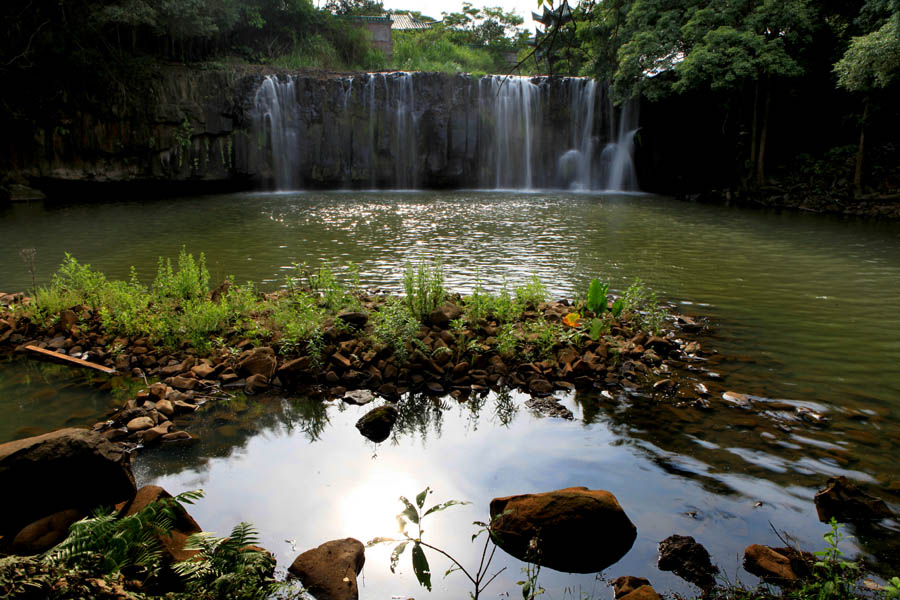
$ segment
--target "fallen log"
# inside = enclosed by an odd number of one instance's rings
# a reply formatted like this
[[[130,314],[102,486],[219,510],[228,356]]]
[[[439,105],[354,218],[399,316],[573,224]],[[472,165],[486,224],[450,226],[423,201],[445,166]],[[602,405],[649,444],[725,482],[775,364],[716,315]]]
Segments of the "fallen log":
[[[108,374],[116,373],[115,369],[63,354],[38,347],[33,345],[27,345],[26,349],[46,357],[54,359],[73,366],[79,366],[89,368]]]

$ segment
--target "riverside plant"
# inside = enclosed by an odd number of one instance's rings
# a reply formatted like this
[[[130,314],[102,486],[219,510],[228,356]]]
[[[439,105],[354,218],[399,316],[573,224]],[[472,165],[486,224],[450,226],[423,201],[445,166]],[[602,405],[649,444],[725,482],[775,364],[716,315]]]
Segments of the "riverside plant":
[[[609,286],[597,280],[575,310],[604,310],[585,321],[575,312],[561,318],[546,311],[547,288],[536,278],[514,288],[504,283],[497,293],[487,292],[478,280],[471,296],[453,299],[444,288],[444,268],[437,262],[408,267],[404,277],[405,296],[373,296],[360,289],[358,268],[336,269],[326,262],[314,268],[296,263],[282,290],[263,294],[250,282],[238,285],[231,277],[212,291],[204,254],[196,258],[183,247],[175,260],[159,259],[155,277],[149,285],[143,284],[134,268],[127,280],[114,280],[67,254],[50,285],[38,288],[31,302],[8,308],[46,330],[52,329],[64,311],[75,311],[77,329],[103,335],[106,350],[117,344],[123,349],[139,338],[162,350],[174,353],[190,348],[199,357],[231,347],[236,358],[242,340],[271,347],[285,358],[307,354],[315,367],[325,367],[336,339],[352,338],[395,360],[398,367],[407,363],[415,349],[439,359],[444,350],[427,347],[418,335],[433,310],[448,300],[463,310],[450,326],[455,341],[450,346],[455,365],[462,361],[475,362],[478,354],[494,352],[505,360],[524,361],[552,359],[557,349],[565,346],[580,348],[588,337],[598,341],[614,324],[625,332],[641,329],[657,332],[665,314],[650,291],[637,280],[611,306],[606,298]],[[345,310],[367,313],[367,325],[358,331],[336,315]]]
[[[456,571],[463,573],[474,587],[470,595],[475,600],[482,596],[484,590],[505,570],[505,566],[489,576],[491,563],[497,548],[491,537],[489,524],[477,521],[472,523],[479,528],[472,536],[472,542],[484,534],[485,540],[477,570],[471,572],[454,557],[442,549],[428,543],[422,539],[424,531],[422,524],[426,516],[457,505],[471,504],[464,501],[451,500],[434,505],[427,509],[424,508],[426,499],[431,492],[430,487],[426,488],[416,496],[414,504],[401,495],[400,500],[405,508],[397,517],[402,538],[375,538],[367,543],[368,547],[384,543],[397,543],[390,556],[390,570],[394,572],[402,554],[411,544],[411,561],[414,573],[420,585],[430,592],[432,588],[431,577],[431,568],[424,549],[427,549],[438,553],[451,561],[452,565],[445,573],[445,577]],[[417,533],[414,537],[406,529],[410,523],[418,527]]]

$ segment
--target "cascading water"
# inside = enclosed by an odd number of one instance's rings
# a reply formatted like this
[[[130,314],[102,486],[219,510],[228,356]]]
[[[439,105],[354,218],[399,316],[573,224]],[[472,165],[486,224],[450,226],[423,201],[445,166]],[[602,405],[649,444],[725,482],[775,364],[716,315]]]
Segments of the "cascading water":
[[[255,94],[252,124],[257,144],[248,150],[251,171],[260,173],[270,186],[280,190],[307,187],[379,187],[412,189],[423,186],[519,189],[638,190],[633,164],[634,112],[627,107],[618,112],[607,97],[605,86],[587,78],[510,77],[488,76],[477,78],[420,73],[392,72],[337,78],[265,77]]]
[[[622,108],[617,127],[614,119],[610,119],[610,140],[604,148],[601,154],[600,164],[601,180],[604,186],[602,189],[618,191],[638,191],[637,179],[633,162],[634,138],[637,132],[636,121],[636,113],[631,104],[625,104]],[[614,115],[615,109],[610,101],[609,114]]]
[[[532,189],[534,185],[533,170],[534,123],[539,119],[536,110],[540,101],[540,88],[527,78],[520,77],[486,76],[480,80],[481,104],[488,128],[493,127],[492,135],[493,143],[486,150],[493,153],[484,161],[494,169],[486,178],[486,187]]]
[[[296,98],[293,77],[282,81],[274,76],[267,76],[256,92],[254,100],[255,110],[253,125],[258,137],[257,144],[262,148],[266,148],[272,161],[273,178],[278,190],[298,189],[299,180],[295,166],[298,162],[299,148],[299,105]]]

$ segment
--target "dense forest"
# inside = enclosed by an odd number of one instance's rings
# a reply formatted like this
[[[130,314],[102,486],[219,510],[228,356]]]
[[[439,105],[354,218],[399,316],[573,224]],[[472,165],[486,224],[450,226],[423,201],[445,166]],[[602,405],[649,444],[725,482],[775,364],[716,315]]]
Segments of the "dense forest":
[[[346,16],[384,13],[383,6],[372,0],[332,0],[320,9],[307,0],[62,0],[55,2],[10,0],[1,7],[0,66],[3,121],[15,131],[74,107],[91,106],[123,114],[142,96],[142,84],[159,65],[177,63],[213,70],[263,65],[284,69],[373,70],[388,69],[571,75],[587,75],[609,81],[614,101],[640,103],[642,130],[637,139],[642,186],[655,192],[686,193],[728,190],[727,194],[779,194],[790,189],[834,201],[857,197],[894,199],[900,189],[900,134],[900,0],[813,1],[809,0],[595,0],[570,6],[543,0],[544,16],[536,40],[530,40],[521,16],[495,8],[464,5],[462,12],[415,16],[435,23],[429,31],[394,32],[394,56],[391,62],[371,47],[369,34]]]

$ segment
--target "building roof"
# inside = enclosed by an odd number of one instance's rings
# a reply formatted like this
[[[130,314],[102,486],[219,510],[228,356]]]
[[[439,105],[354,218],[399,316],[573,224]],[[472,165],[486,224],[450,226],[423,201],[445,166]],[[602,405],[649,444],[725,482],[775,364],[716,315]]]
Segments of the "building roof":
[[[391,14],[390,17],[392,21],[392,30],[412,30],[431,29],[431,23],[421,21],[412,16],[412,14]]]

